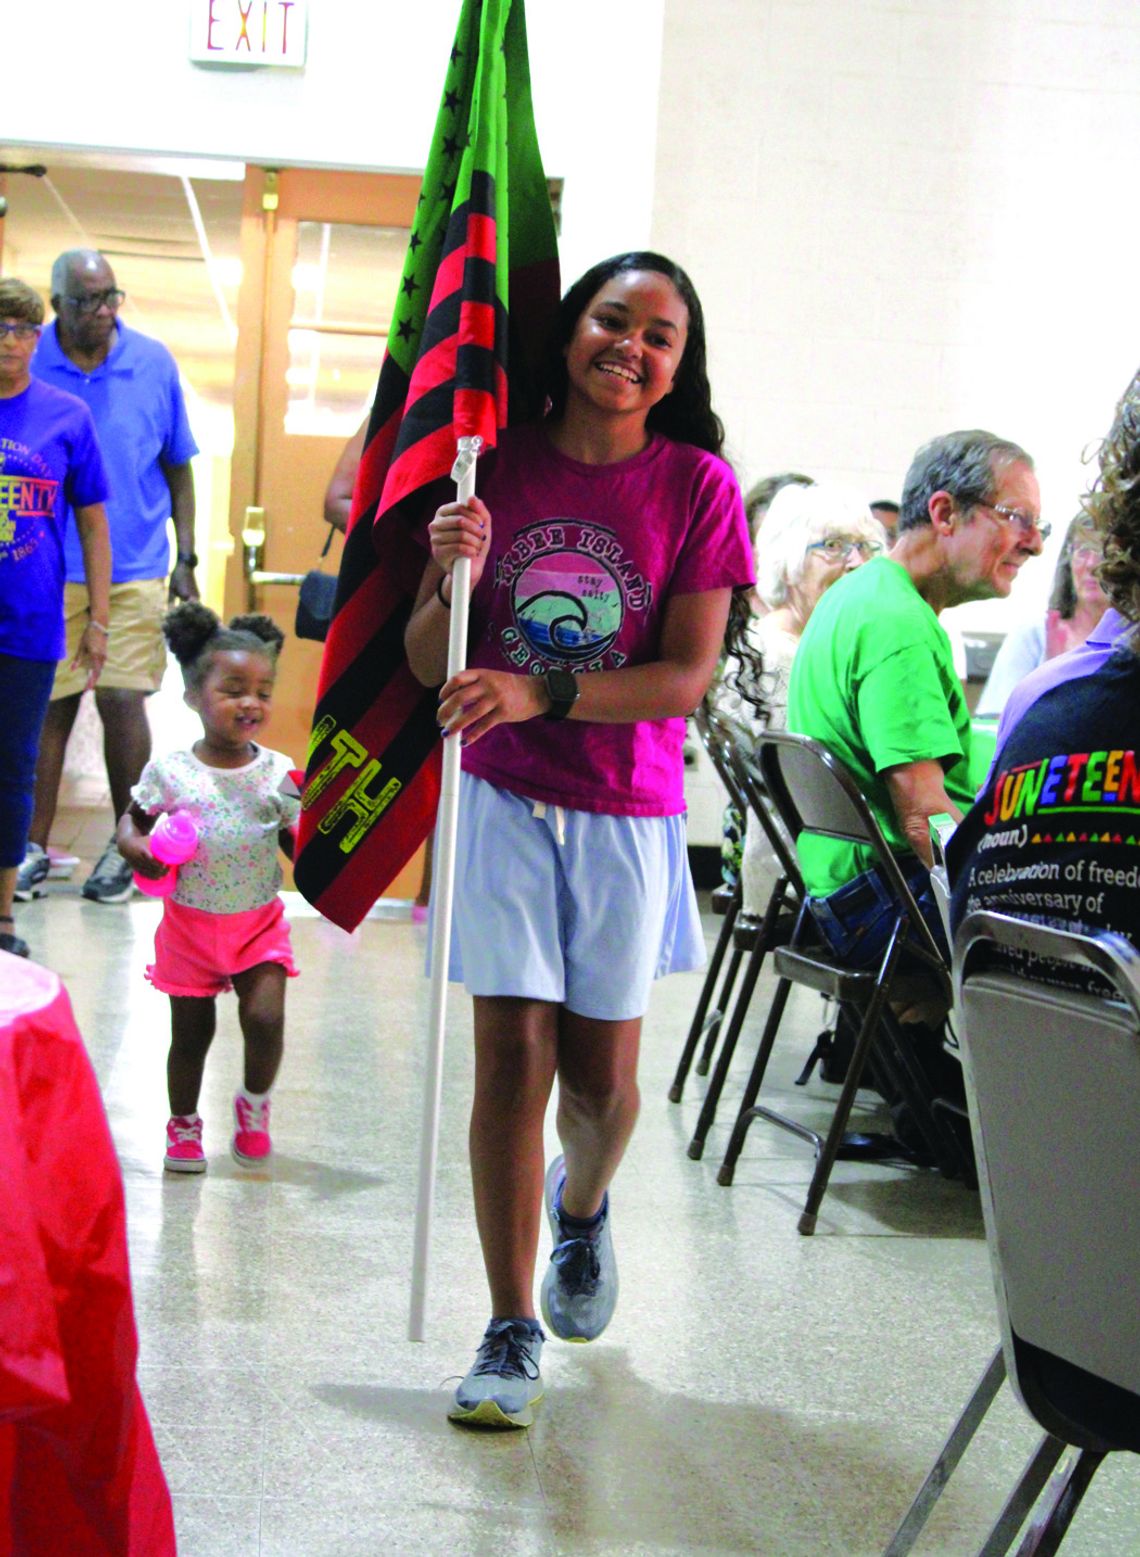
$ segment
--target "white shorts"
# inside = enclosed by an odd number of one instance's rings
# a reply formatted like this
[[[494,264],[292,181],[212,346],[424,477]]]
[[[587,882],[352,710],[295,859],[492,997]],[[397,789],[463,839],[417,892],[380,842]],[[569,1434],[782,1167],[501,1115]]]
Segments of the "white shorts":
[[[449,974],[473,995],[518,997],[564,1004],[576,1014],[599,1020],[626,1020],[644,1015],[652,981],[668,973],[701,969],[705,961],[704,937],[688,864],[685,816],[651,817],[612,816],[535,803],[463,772],[461,783]]]

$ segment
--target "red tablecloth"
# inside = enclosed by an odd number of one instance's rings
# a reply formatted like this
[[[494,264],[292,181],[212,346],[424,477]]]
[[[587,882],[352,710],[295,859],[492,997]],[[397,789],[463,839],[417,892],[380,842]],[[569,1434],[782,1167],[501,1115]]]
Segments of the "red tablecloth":
[[[96,1080],[59,979],[33,963],[0,952],[0,1557],[172,1557],[176,1551],[170,1497],[135,1378],[137,1339],[130,1288],[122,1180]]]

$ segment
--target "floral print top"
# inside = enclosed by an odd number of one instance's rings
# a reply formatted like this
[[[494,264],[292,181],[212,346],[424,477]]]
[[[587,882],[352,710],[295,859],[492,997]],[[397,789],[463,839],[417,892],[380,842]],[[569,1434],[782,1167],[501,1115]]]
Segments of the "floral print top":
[[[178,881],[172,896],[175,902],[203,911],[226,914],[252,910],[270,902],[283,881],[278,856],[278,832],[297,821],[301,803],[290,775],[293,764],[283,753],[257,746],[252,762],[238,769],[207,766],[190,751],[180,751],[149,761],[131,795],[137,805],[151,817],[183,809],[194,818],[200,835],[196,854],[178,869]]]

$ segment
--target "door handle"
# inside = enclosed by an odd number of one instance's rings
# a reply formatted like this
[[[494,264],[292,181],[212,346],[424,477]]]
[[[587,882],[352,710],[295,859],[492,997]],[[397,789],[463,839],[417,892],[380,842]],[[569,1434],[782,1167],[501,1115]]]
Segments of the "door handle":
[[[254,607],[254,589],[266,585],[284,585],[299,586],[303,581],[305,574],[265,570],[263,566],[266,537],[265,509],[255,506],[246,507],[244,524],[241,536],[243,548],[243,570],[247,583],[250,608]]]
[[[248,506],[245,511],[245,521],[241,535],[243,547],[243,571],[248,582],[252,585],[255,581],[255,572],[259,570],[264,559],[264,551],[266,536],[264,508]]]
[[[245,512],[245,522],[241,536],[243,547],[243,570],[247,583],[250,609],[255,607],[254,592],[258,587],[268,585],[298,586],[304,581],[305,574],[267,570],[262,567],[266,538],[265,509],[250,505]]]

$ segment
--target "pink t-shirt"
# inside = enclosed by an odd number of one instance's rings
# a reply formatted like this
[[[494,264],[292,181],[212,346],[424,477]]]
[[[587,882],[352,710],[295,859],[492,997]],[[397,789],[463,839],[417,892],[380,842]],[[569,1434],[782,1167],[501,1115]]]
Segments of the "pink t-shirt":
[[[614,465],[581,464],[554,449],[539,425],[505,431],[497,451],[480,465],[478,490],[493,516],[491,554],[472,599],[469,664],[539,676],[555,666],[586,674],[655,660],[665,612],[670,596],[747,585],[753,581],[752,553],[738,482],[723,459],[657,435],[639,455]],[[675,815],[684,811],[682,747],[685,720],[673,719],[622,724],[537,719],[495,727],[462,755],[465,770],[501,788],[567,808],[621,815]]]

